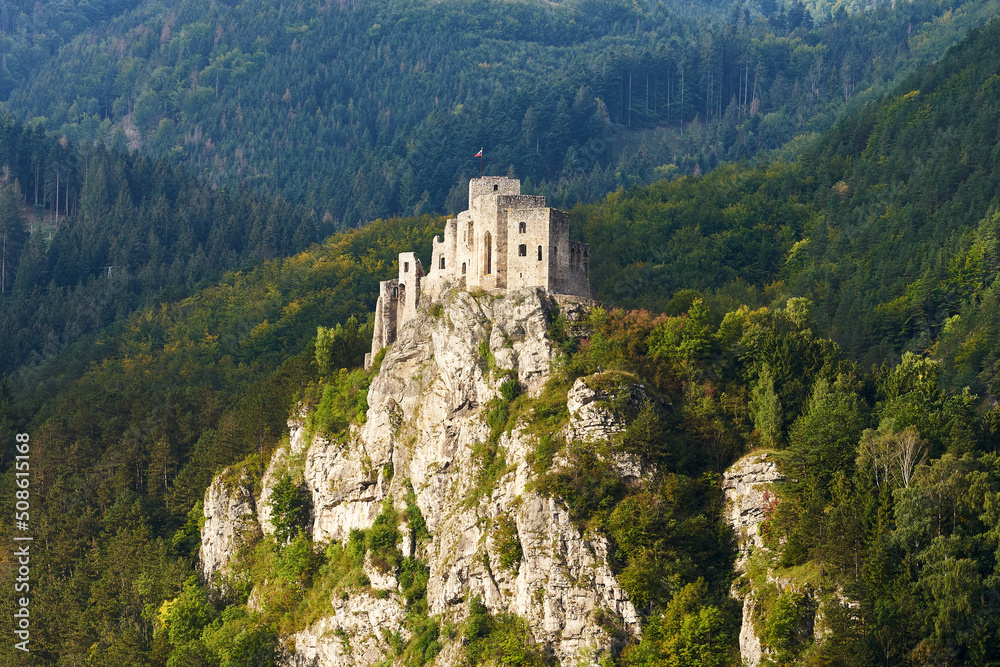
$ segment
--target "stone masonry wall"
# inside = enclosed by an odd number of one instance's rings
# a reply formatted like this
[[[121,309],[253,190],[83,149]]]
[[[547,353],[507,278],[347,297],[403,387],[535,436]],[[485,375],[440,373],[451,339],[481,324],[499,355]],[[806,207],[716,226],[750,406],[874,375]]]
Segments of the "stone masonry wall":
[[[397,300],[394,319],[386,316],[390,303],[384,285],[376,309],[376,327],[370,356],[366,358],[366,367],[380,349],[394,341],[398,329],[415,317],[422,292],[427,292],[433,301],[449,285],[468,290],[482,289],[494,293],[501,293],[514,289],[540,287],[551,293],[590,298],[589,271],[589,245],[569,240],[569,216],[566,212],[547,207],[545,197],[520,194],[520,180],[504,177],[486,177],[469,181],[469,209],[446,221],[444,239],[433,237],[431,264],[426,274],[414,252],[400,253],[398,280],[393,292]]]

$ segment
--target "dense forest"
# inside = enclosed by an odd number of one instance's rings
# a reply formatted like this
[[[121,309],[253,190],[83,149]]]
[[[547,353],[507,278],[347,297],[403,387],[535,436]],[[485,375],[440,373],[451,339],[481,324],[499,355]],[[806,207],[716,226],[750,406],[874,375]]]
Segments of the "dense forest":
[[[199,502],[212,475],[234,462],[259,477],[296,400],[314,401],[331,432],[356,421],[370,374],[359,370],[378,282],[393,273],[396,253],[416,248],[424,258],[445,220],[425,213],[445,209],[463,168],[447,155],[511,133],[517,140],[487,156],[492,172],[514,169],[562,201],[590,200],[619,184],[669,177],[572,208],[573,234],[591,244],[591,282],[608,307],[593,310],[583,339],[555,316],[549,330],[563,350],[557,374],[538,400],[512,394],[502,414],[510,419],[534,413],[550,427],[564,417],[553,409],[575,378],[601,368],[637,376],[675,406],[667,415],[640,414],[617,446],[655,463],[662,473],[638,488],[610,487],[593,464],[600,452],[569,446],[570,468],[548,469],[553,452],[542,443],[535,459],[544,492],[564,500],[575,521],[610,537],[622,583],[645,610],[646,633],[616,658],[624,665],[735,664],[739,614],[730,599],[732,547],[718,513],[718,473],[748,450],[771,451],[789,475],[768,518],[766,536],[778,556],[763,566],[850,601],[821,645],[796,632],[802,599],[774,594],[761,635],[776,664],[993,664],[999,654],[1000,442],[1000,310],[997,128],[1000,124],[1000,20],[977,30],[939,61],[905,76],[886,97],[849,100],[950,39],[947,24],[987,9],[901,3],[897,8],[815,5],[812,26],[792,8],[689,7],[674,18],[663,8],[512,5],[524,15],[486,3],[465,14],[454,5],[373,7],[359,3],[310,8],[273,7],[244,35],[231,15],[244,5],[178,6],[171,24],[149,6],[115,19],[117,5],[36,6],[34,33],[11,2],[1,11],[9,109],[47,118],[27,125],[9,116],[0,128],[0,222],[4,239],[0,287],[0,497],[14,498],[13,434],[31,432],[35,595],[32,664],[171,665],[270,664],[280,633],[300,626],[319,597],[356,582],[359,559],[397,519],[390,516],[346,546],[321,550],[298,536],[285,545],[263,541],[248,563],[282,602],[262,615],[248,609],[245,589],[215,596],[197,580]],[[470,664],[495,660],[518,666],[547,664],[547,656],[510,650],[526,636],[518,619],[491,615],[475,605],[464,632]],[[759,72],[755,60],[695,58],[683,69],[656,36],[674,22],[729,55],[785,49],[804,70]],[[439,627],[428,616],[417,562],[407,586],[414,639],[399,645],[399,658],[413,667],[433,658]],[[372,71],[306,63],[306,48],[334,48],[314,35],[313,21],[337,28],[338,50],[354,43]],[[465,27],[439,37],[452,53],[414,46],[392,31],[428,11]],[[844,86],[847,43],[865,38],[897,40],[892,64],[866,59],[854,90]],[[830,129],[795,145],[796,159],[724,164],[826,124],[845,105],[857,105]],[[209,64],[239,48],[240,53],[280,55],[239,74]],[[721,137],[756,136],[768,118],[791,126],[742,153]],[[338,93],[343,109],[320,101],[334,78],[346,86],[348,73],[373,90]],[[319,143],[350,147],[327,161],[318,154],[305,120],[334,134]],[[441,111],[393,97],[440,86]],[[60,86],[80,86],[77,110],[55,113]],[[565,154],[600,147],[575,182]],[[817,93],[789,94],[809,82],[817,48],[825,53]],[[103,61],[91,80],[72,69],[70,53]],[[289,100],[252,88],[272,76],[288,82]],[[37,86],[27,86],[29,48],[49,70]],[[521,35],[520,57],[490,60],[510,34]],[[498,22],[499,33],[462,52],[461,40]],[[594,18],[569,32],[550,29],[575,11]],[[392,212],[425,214],[381,220],[328,236],[336,228]],[[555,53],[578,59],[582,78],[564,75]],[[125,59],[134,58],[132,87],[116,88]],[[3,552],[0,579],[11,587],[15,562]],[[238,123],[239,108],[248,126],[230,134],[208,123]],[[150,115],[142,117],[141,97],[163,93]],[[120,29],[150,36],[109,46]],[[127,115],[143,151],[128,153]],[[462,54],[479,70],[447,69]],[[713,10],[717,33],[696,31]],[[722,47],[745,33],[747,52]],[[553,85],[517,88],[521,75]],[[505,20],[524,23],[523,33],[504,31]],[[0,610],[9,618],[14,601],[3,595]],[[268,105],[239,102],[247,90]],[[648,150],[665,135],[663,154]]]
[[[168,13],[161,5],[67,4],[4,5],[0,16],[7,32],[0,39],[10,115],[0,129],[0,161],[7,169],[0,201],[4,237],[1,262],[0,373],[32,364],[159,297],[174,298],[223,272],[300,251],[338,229],[390,215],[461,209],[465,179],[476,172],[472,152],[486,145],[486,169],[494,174],[512,171],[556,206],[594,200],[622,185],[708,172],[726,160],[749,158],[799,136],[789,154],[804,150],[805,137],[829,124],[840,110],[861,104],[907,68],[939,54],[963,29],[991,13],[991,3],[905,3],[898,7],[841,5],[763,5],[565,4],[487,4],[357,3],[315,8],[183,3]],[[626,256],[643,264],[639,277],[628,267],[607,265],[600,293],[634,305],[624,294],[664,265],[663,257]],[[741,232],[726,243],[760,245],[774,269],[789,240],[806,232],[790,206],[779,214],[791,217],[777,244]],[[660,286],[701,288],[706,274],[728,283],[745,264],[731,256],[711,263],[713,271]],[[671,261],[700,262],[682,251]],[[275,81],[291,83],[284,92],[269,89]],[[662,255],[666,244],[646,245]],[[742,278],[756,285],[764,274]]]
[[[170,160],[211,183],[247,186],[268,197],[279,195],[342,228],[380,217],[460,210],[464,180],[479,168],[471,156],[485,146],[485,168],[492,173],[514,172],[559,206],[592,200],[613,189],[676,174],[704,173],[721,163],[780,148],[793,137],[824,130],[844,108],[874,96],[910,66],[938,56],[968,28],[994,13],[994,2],[926,1],[865,6],[818,3],[811,12],[802,3],[682,3],[569,0],[565,3],[372,1],[288,5],[276,2],[209,3],[187,0],[171,7],[149,1],[129,10],[112,5],[73,9],[62,4],[35,3],[31,9],[5,6],[11,30],[2,37],[4,106],[19,119],[73,140],[100,138],[112,146]],[[40,205],[55,209],[51,183]],[[57,170],[42,166],[36,177],[50,180]]]
[[[996,45],[1000,26],[995,20],[949,54],[947,59],[907,78],[891,96],[860,108],[804,151],[800,161],[756,166],[728,165],[698,179],[682,178],[607,196],[606,201],[573,209],[574,221],[601,260],[592,267],[592,281],[601,296],[621,305],[671,312],[671,300],[678,290],[696,289],[723,311],[743,304],[776,305],[793,295],[813,300],[818,325],[867,366],[898,357],[904,351],[940,354],[945,361],[945,376],[955,389],[968,385],[980,396],[996,396],[997,373],[994,280],[998,264],[998,153],[995,146],[1000,104],[994,88],[1000,80]]]
[[[224,272],[300,251],[332,232],[332,226],[279,198],[262,199],[241,188],[221,191],[163,160],[154,161],[136,154],[124,154],[100,144],[80,145],[44,134],[38,126],[26,127],[8,118],[0,122],[0,159],[6,167],[0,185],[0,233],[4,234],[0,262],[0,373],[6,374],[25,364],[32,365],[158,298],[177,298],[201,282],[218,279]],[[48,209],[32,204],[48,200],[59,204]]]

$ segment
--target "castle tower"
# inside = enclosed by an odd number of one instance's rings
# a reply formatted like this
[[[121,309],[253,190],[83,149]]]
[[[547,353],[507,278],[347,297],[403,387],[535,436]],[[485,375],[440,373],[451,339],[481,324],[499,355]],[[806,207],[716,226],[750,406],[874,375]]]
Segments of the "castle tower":
[[[438,236],[433,239],[430,268],[426,274],[414,252],[400,253],[398,279],[382,283],[376,314],[376,330],[373,337],[372,356],[382,347],[394,341],[399,327],[418,315],[417,307],[422,294],[429,293],[432,299],[449,285],[498,293],[511,289],[541,287],[552,293],[590,298],[589,271],[589,245],[569,240],[569,216],[566,212],[546,206],[545,197],[521,194],[521,184],[518,179],[503,177],[482,177],[469,180],[469,208],[446,222],[443,242]],[[387,285],[392,289],[391,297],[386,291]]]

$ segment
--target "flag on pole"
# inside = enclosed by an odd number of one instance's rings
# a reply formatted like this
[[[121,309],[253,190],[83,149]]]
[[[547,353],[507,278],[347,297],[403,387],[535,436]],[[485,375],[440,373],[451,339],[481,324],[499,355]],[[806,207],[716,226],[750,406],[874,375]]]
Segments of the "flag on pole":
[[[475,155],[474,154],[474,158],[483,156],[483,149],[481,148],[479,152]]]

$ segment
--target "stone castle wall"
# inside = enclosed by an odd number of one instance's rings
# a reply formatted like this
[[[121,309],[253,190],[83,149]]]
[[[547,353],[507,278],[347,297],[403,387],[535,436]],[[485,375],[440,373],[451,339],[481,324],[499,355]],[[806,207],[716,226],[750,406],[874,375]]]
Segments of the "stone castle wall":
[[[395,331],[416,316],[421,293],[437,295],[449,284],[468,290],[479,289],[494,293],[526,287],[541,287],[554,294],[590,297],[589,270],[589,248],[588,244],[569,241],[569,217],[566,212],[547,207],[545,197],[520,194],[520,180],[506,177],[484,177],[469,180],[469,208],[446,222],[443,240],[436,236],[433,241],[431,264],[426,274],[414,252],[400,253],[399,258],[399,275],[395,280],[383,282],[376,310],[376,330],[373,337],[372,352],[366,359],[366,367],[378,350],[395,340]]]

